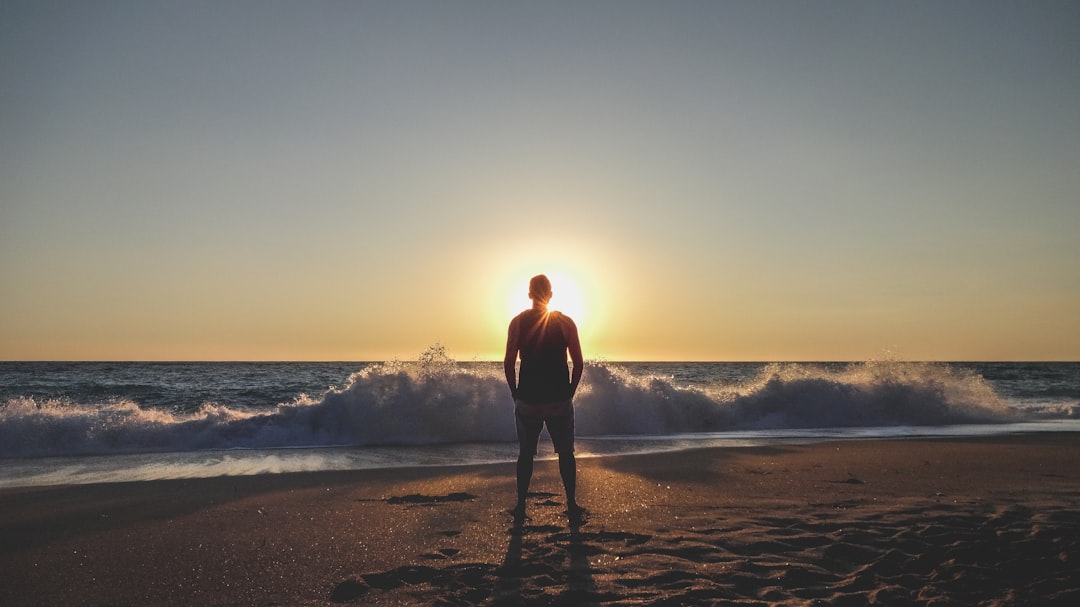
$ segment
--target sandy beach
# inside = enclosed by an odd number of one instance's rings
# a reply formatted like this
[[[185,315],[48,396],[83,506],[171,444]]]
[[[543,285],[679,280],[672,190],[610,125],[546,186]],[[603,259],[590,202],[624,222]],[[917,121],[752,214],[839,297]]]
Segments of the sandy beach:
[[[537,462],[528,521],[516,526],[506,510],[514,503],[513,465],[317,473],[0,490],[0,604],[12,607],[50,605],[847,605],[1080,605],[1080,435],[1065,433],[982,438],[844,442],[799,446],[698,450],[656,455],[579,459],[579,496],[590,512],[583,526],[567,524],[555,461]]]

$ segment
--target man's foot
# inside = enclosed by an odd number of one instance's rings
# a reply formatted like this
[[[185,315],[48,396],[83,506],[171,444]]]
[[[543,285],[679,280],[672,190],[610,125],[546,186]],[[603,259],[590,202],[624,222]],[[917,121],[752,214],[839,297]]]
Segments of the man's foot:
[[[526,508],[525,504],[519,504],[512,508],[508,512],[513,518],[516,523],[521,523],[528,519],[526,512]]]
[[[571,524],[583,524],[586,520],[588,513],[587,509],[577,504],[571,504],[565,512]]]

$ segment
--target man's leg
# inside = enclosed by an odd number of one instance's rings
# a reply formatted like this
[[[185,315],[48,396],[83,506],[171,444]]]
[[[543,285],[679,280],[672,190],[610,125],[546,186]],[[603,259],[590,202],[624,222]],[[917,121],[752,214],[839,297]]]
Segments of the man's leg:
[[[534,455],[521,450],[518,457],[517,464],[517,505],[515,510],[523,514],[526,506],[526,500],[533,470]]]
[[[567,499],[567,512],[573,517],[580,516],[581,510],[576,501],[576,461],[574,453],[574,417],[572,407],[568,415],[547,419],[547,427],[556,451],[559,456],[559,469]]]
[[[559,468],[565,491],[567,500],[567,510],[572,513],[579,508],[576,502],[576,460],[573,452],[559,453]]]
[[[536,453],[538,441],[543,425],[543,421],[524,417],[517,409],[515,413],[516,421],[516,427],[519,444],[519,453],[516,472],[517,478],[517,504],[514,510],[515,517],[525,517],[526,500],[533,470],[533,461]]]

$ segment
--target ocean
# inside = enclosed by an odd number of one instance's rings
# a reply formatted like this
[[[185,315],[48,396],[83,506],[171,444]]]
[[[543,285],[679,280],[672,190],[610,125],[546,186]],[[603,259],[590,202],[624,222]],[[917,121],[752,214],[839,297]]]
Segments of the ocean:
[[[435,346],[414,362],[70,362],[0,362],[0,487],[8,487],[387,467],[509,462],[516,457],[513,408],[500,363],[452,360]],[[1021,432],[1080,431],[1080,363],[930,363],[883,360],[851,363],[588,362],[575,403],[578,457],[651,452],[707,446],[739,446],[830,440],[927,436],[967,436]],[[544,435],[539,457],[554,456]]]

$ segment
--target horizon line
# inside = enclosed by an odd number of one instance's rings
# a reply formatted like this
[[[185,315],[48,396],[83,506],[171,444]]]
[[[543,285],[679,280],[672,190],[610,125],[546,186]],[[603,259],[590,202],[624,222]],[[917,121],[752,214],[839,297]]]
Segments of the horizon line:
[[[799,363],[847,363],[880,362],[943,363],[1080,363],[1078,359],[991,359],[987,358],[957,359],[854,358],[846,359],[630,359],[586,358],[585,363],[629,363],[734,364]],[[324,364],[373,364],[393,362],[420,362],[420,358],[390,358],[386,359],[351,360],[343,359],[0,359],[0,364],[9,363],[85,363],[118,364],[143,363],[176,364],[184,363],[203,364],[217,363],[228,364],[292,364],[301,363]],[[501,363],[503,359],[464,359],[450,358],[453,362],[464,363]]]

